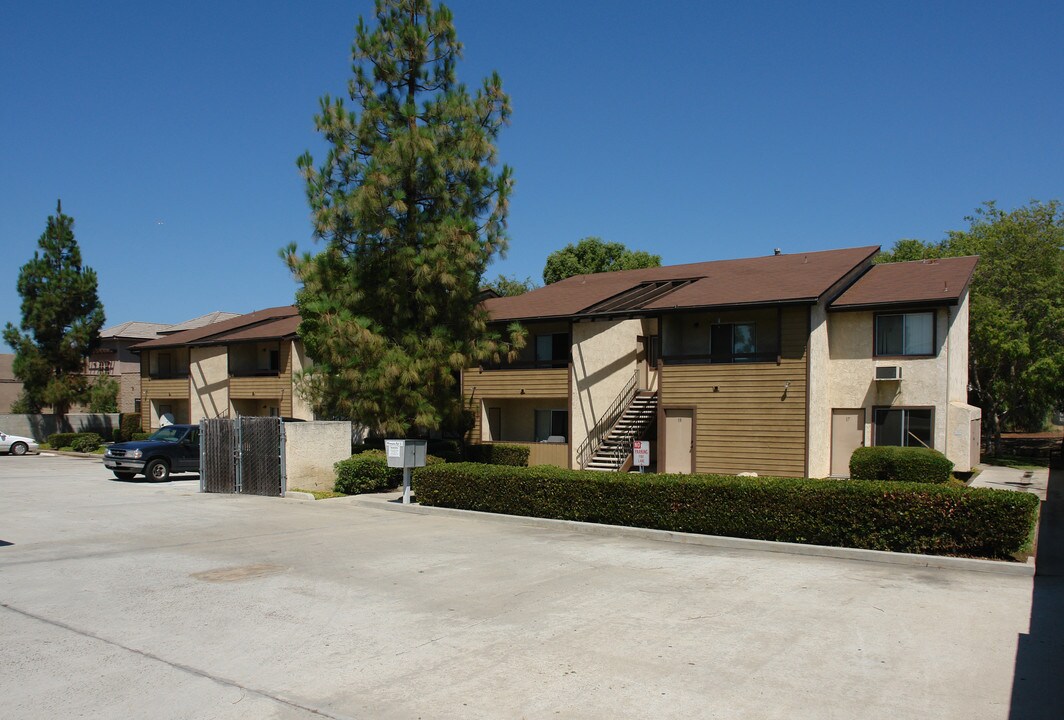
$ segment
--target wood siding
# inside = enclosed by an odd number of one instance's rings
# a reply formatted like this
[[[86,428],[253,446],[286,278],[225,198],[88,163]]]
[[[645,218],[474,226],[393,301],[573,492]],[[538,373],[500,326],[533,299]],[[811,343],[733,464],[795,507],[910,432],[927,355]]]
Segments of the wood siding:
[[[190,395],[189,378],[156,379],[142,378],[142,402],[153,399],[164,399],[168,398],[188,400]]]
[[[750,471],[765,475],[800,476],[805,474],[808,310],[803,308],[785,308],[782,313],[780,363],[732,363],[693,365],[664,365],[661,377],[661,407],[692,407],[696,408],[694,447],[695,473],[736,473]]]
[[[473,368],[465,370],[462,376],[464,405],[474,413],[474,426],[469,437],[477,443],[481,440],[481,420],[480,401],[487,399],[513,398],[514,399],[561,398],[565,400],[564,407],[569,409],[569,368],[505,370],[481,370]]]

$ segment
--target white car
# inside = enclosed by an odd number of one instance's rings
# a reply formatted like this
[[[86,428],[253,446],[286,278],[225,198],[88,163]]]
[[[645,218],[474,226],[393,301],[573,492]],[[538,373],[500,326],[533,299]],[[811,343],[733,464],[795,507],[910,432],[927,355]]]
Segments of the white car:
[[[14,455],[24,455],[28,452],[38,452],[39,448],[38,443],[31,438],[7,434],[0,430],[0,453],[8,453]]]

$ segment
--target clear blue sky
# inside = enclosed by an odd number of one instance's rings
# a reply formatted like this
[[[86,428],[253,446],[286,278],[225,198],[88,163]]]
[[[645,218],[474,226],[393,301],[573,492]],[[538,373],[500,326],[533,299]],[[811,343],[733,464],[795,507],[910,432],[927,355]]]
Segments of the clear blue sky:
[[[460,0],[450,3],[466,53],[459,77],[472,86],[496,68],[513,100],[513,121],[500,138],[500,158],[513,167],[517,183],[510,215],[511,251],[489,271],[540,278],[546,254],[590,234],[661,254],[666,264],[871,244],[889,245],[903,237],[937,240],[986,199],[1010,208],[1037,199],[1064,199],[1064,2],[1041,2],[513,2]],[[358,14],[373,15],[368,0],[138,2],[7,2],[0,12],[0,323],[19,320],[16,279],[61,195],[87,263],[98,271],[108,325],[131,320],[177,322],[215,309],[240,312],[292,302],[295,286],[276,253],[290,241],[313,249],[306,199],[294,159],[305,150],[322,151],[312,120],[320,95],[344,93],[350,72],[349,51]]]

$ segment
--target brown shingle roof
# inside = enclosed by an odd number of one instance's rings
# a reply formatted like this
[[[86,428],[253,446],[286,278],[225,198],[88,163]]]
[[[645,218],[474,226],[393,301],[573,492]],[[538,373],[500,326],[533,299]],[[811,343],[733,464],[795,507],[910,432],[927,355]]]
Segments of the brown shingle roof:
[[[189,343],[193,345],[205,345],[290,338],[295,336],[301,321],[299,315],[294,315],[258,323],[244,328],[212,336],[202,341]]]
[[[131,349],[138,351],[159,348],[192,345],[208,345],[217,342],[227,342],[227,340],[215,340],[216,336],[221,336],[251,329],[252,326],[261,325],[274,320],[295,317],[298,327],[298,312],[295,306],[282,306],[258,311],[201,327],[177,333],[134,345]],[[283,337],[277,334],[270,337]]]
[[[852,270],[869,261],[879,249],[876,245],[856,248],[717,261],[575,276],[518,296],[493,298],[484,302],[493,320],[501,321],[553,317],[577,316],[593,306],[646,283],[691,279],[696,280],[662,296],[642,308],[650,310],[815,301]]]
[[[878,264],[873,267],[831,304],[831,310],[860,309],[874,306],[931,304],[956,305],[969,284],[978,260],[975,256],[931,260]]]

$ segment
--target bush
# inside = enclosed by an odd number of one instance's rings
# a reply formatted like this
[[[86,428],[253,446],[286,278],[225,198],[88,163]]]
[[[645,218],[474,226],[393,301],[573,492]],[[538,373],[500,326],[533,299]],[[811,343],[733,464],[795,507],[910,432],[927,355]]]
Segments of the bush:
[[[530,450],[528,446],[503,444],[478,444],[466,446],[466,461],[494,465],[517,466],[527,466]]]
[[[143,441],[149,439],[152,433],[140,432],[134,432],[131,436],[131,440],[136,441]]]
[[[79,452],[91,453],[98,449],[102,443],[102,438],[96,433],[88,432],[90,433],[78,433],[70,444],[74,451]]]
[[[366,438],[361,443],[353,444],[352,447],[352,455],[357,455],[372,450],[376,450],[383,451],[385,447],[385,438]]]
[[[388,467],[386,454],[380,450],[367,450],[348,459],[335,463],[336,477],[334,491],[349,494],[357,494],[381,491],[399,486],[402,482],[403,469]],[[426,465],[435,465],[445,461],[435,456],[426,455]]]
[[[78,437],[78,433],[55,433],[48,436],[47,441],[51,448],[56,449],[72,446],[73,441]]]
[[[125,438],[123,432],[120,428],[113,428],[112,431],[112,442],[117,443],[124,442]]]
[[[552,518],[755,539],[917,553],[1003,558],[1023,550],[1030,537],[1039,503],[1037,496],[1020,492],[910,483],[712,476],[641,475],[568,470],[551,467],[516,468],[461,463],[425,468],[417,472],[417,499],[422,504],[507,514]]]
[[[134,435],[140,432],[141,426],[141,413],[129,413],[121,415],[120,422],[122,441],[132,440]]]
[[[954,464],[940,452],[920,447],[873,446],[857,448],[853,453],[850,462],[851,479],[860,480],[897,481],[931,483],[945,483],[949,481]]]

